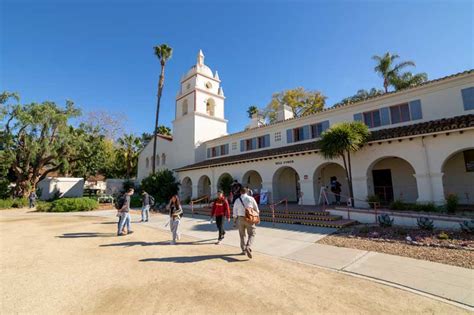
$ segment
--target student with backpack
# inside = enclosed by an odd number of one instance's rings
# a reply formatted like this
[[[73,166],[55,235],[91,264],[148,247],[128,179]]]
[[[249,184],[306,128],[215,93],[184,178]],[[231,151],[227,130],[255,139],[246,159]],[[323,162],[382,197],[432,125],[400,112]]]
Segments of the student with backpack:
[[[145,191],[143,191],[142,196],[142,203],[141,218],[141,222],[148,222],[149,218],[149,215],[150,207],[154,205],[154,198]]]
[[[130,205],[131,197],[134,193],[134,189],[130,188],[123,196],[119,198],[117,206],[116,206],[119,210],[120,216],[119,225],[117,233],[117,236],[122,236],[124,235],[123,230],[126,225],[127,228],[127,234],[132,234],[133,232],[131,229],[131,224],[130,226],[131,219],[129,211],[130,211]]]
[[[180,219],[182,218],[183,214],[183,209],[182,209],[178,195],[173,195],[170,200],[168,205],[167,206],[168,211],[169,209],[170,220],[170,224],[169,222],[171,232],[172,234],[172,240],[170,243],[171,245],[175,245],[176,241],[180,239],[180,229],[179,231]]]
[[[224,195],[222,191],[219,191],[217,199],[213,202],[212,206],[211,217],[215,217],[216,224],[218,229],[218,240],[216,245],[220,244],[221,240],[223,239],[225,234],[224,225],[224,216],[226,217],[228,222],[230,222],[230,209],[229,204]]]

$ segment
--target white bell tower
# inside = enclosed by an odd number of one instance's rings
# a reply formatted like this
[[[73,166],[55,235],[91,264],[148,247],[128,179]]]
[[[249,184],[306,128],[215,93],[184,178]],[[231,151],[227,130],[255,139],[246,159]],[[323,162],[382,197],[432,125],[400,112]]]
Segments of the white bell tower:
[[[217,70],[214,75],[211,70],[204,62],[204,53],[200,50],[197,56],[197,63],[182,77],[180,88],[176,97],[175,119],[173,122],[173,142],[175,142],[177,157],[183,160],[182,166],[194,163],[205,158],[205,154],[204,150],[196,150],[201,143],[227,134],[227,121],[224,117],[224,102],[225,98]]]

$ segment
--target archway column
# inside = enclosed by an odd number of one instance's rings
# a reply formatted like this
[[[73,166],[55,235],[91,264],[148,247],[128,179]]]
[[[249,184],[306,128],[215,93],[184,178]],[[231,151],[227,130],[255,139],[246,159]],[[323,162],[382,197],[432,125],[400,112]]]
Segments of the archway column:
[[[368,177],[366,176],[360,176],[358,177],[353,177],[352,180],[353,191],[355,200],[354,201],[355,207],[365,208],[369,207],[369,204],[364,200],[366,200],[368,195],[369,195],[368,188]]]
[[[443,181],[443,173],[431,173],[430,176],[431,180],[431,184],[433,192],[433,196],[432,200],[436,205],[440,205],[444,204],[445,200],[444,188]]]
[[[302,204],[305,205],[314,205],[315,203],[314,188],[312,179],[304,179],[306,180],[301,180],[299,181],[301,192],[303,193]]]
[[[192,199],[194,199],[198,198],[198,184],[193,184],[192,187]]]

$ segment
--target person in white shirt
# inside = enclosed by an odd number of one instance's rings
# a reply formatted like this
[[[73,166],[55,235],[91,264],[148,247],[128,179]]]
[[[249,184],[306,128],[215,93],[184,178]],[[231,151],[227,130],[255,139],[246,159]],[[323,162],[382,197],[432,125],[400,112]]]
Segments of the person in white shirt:
[[[242,250],[242,254],[246,254],[250,258],[252,258],[252,245],[254,241],[256,232],[256,225],[248,223],[245,219],[245,208],[251,207],[252,208],[259,212],[258,204],[253,197],[247,195],[247,188],[241,188],[240,193],[241,195],[235,200],[233,208],[233,216],[239,230],[240,240],[240,245]],[[248,239],[246,242],[246,231],[248,235]]]

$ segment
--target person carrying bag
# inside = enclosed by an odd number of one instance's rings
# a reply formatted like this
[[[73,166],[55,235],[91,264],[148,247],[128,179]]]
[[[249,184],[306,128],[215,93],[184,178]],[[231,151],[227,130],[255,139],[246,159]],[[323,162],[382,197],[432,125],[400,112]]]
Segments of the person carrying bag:
[[[242,250],[242,254],[246,254],[249,258],[253,258],[252,251],[252,246],[255,238],[256,230],[256,225],[260,222],[258,205],[253,197],[247,195],[247,189],[243,187],[240,191],[239,201],[236,200],[233,209],[233,215],[234,219],[237,224],[239,230],[240,240],[240,246]],[[248,234],[248,238],[246,241],[246,234]]]

